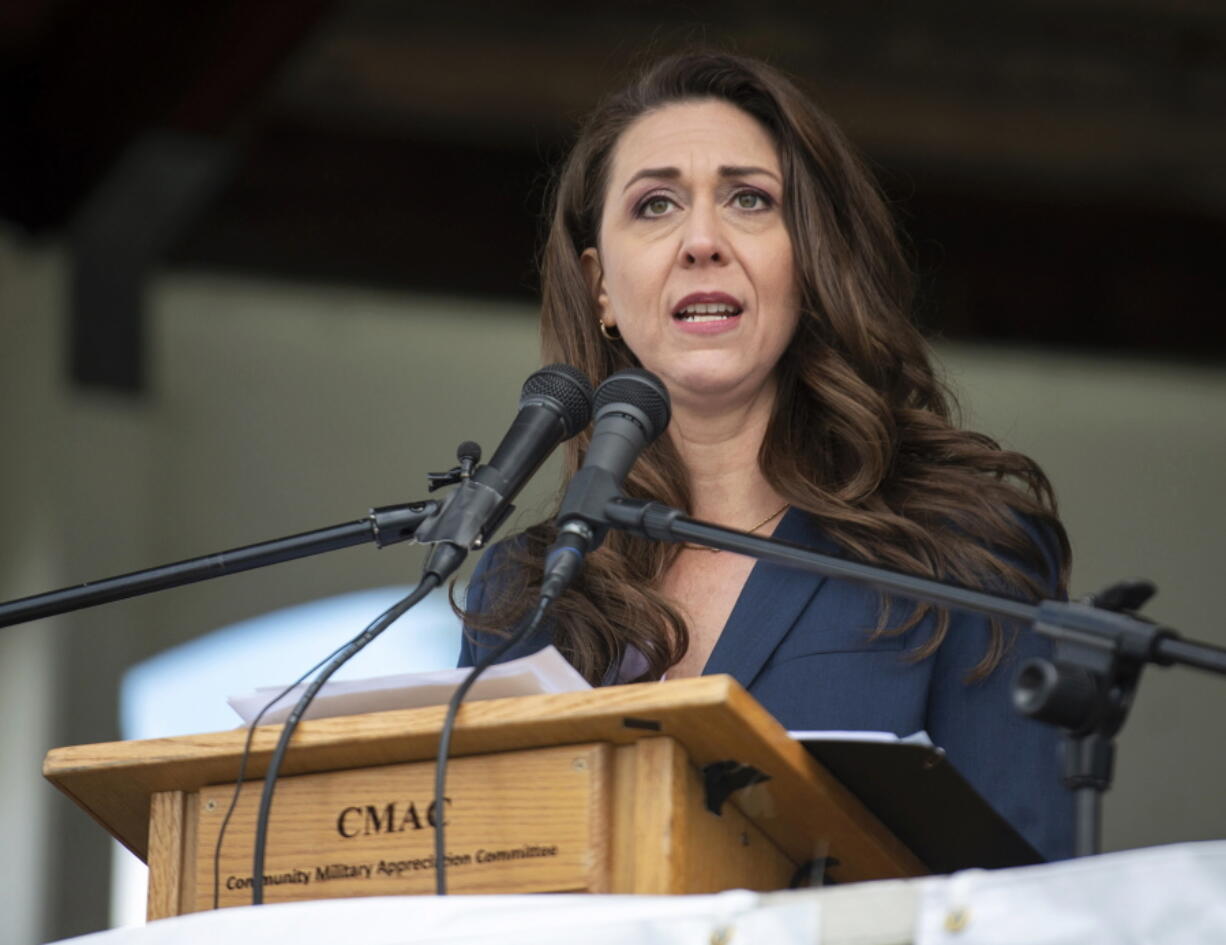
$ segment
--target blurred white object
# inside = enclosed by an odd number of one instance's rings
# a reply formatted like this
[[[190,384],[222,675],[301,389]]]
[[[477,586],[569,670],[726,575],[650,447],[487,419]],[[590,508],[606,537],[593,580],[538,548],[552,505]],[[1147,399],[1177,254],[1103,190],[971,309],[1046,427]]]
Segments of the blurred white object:
[[[343,941],[353,945],[449,945],[497,943],[504,945],[621,945],[627,942],[666,945],[709,945],[724,942],[740,945],[994,945],[1207,945],[1226,941],[1226,840],[1158,847],[1053,864],[997,871],[965,871],[951,876],[864,883],[826,889],[768,893],[737,891],[705,896],[576,896],[572,895],[409,897],[332,900],[227,909],[159,921],[141,928],[117,929],[69,940],[76,945],[164,945],[197,942],[255,945],[277,940],[312,945]]]
[[[123,677],[120,700],[122,738],[140,740],[234,728],[234,714],[226,703],[226,694],[267,682],[272,667],[288,676],[286,683],[358,633],[375,617],[410,591],[408,586],[392,586],[352,592],[289,607],[220,628],[181,645],[166,650],[132,667]],[[461,625],[443,592],[434,593],[408,612],[336,674],[335,680],[393,672],[418,672],[454,666],[459,652]],[[111,918],[112,926],[138,925],[144,922],[148,868],[118,842],[113,844]]]
[[[270,942],[292,942],[296,945],[331,945],[339,940],[355,945],[454,945],[465,942],[510,945],[627,945],[709,945],[713,943],[781,945],[815,945],[820,939],[818,904],[812,894],[768,895],[737,891],[710,896],[668,897],[575,896],[571,895],[418,897],[347,899],[231,908],[158,921],[141,928],[115,929],[68,940],[76,945],[173,945],[225,942],[229,945],[265,945]]]
[[[227,695],[265,684],[273,673],[284,674],[286,684],[357,634],[379,614],[410,591],[409,587],[385,587],[348,593],[290,607],[232,624],[160,653],[128,670],[123,679],[121,698],[121,728],[124,739],[144,739],[222,730],[235,727],[235,718],[226,703]],[[338,671],[334,679],[350,679],[384,674],[425,671],[454,666],[459,652],[461,623],[451,609],[445,593],[438,592],[424,599]]]
[[[923,881],[922,902],[915,939],[917,945],[1135,945],[1207,945],[1226,942],[1226,840],[1155,847],[1038,866],[994,871],[972,870]]]

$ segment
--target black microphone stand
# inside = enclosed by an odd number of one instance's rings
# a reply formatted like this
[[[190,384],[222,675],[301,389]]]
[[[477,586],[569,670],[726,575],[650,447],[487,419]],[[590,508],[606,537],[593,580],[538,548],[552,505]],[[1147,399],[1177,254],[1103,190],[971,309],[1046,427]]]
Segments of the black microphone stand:
[[[1026,661],[1014,685],[1014,704],[1020,712],[1065,730],[1065,784],[1075,793],[1077,857],[1100,852],[1102,794],[1110,787],[1115,749],[1114,740],[1125,720],[1145,664],[1184,665],[1226,675],[1226,649],[1181,638],[1174,630],[1153,623],[1133,613],[1155,592],[1152,584],[1142,581],[1117,584],[1086,602],[1040,601],[1037,605],[826,555],[780,540],[744,533],[688,518],[679,510],[657,503],[618,497],[604,501],[599,524],[619,528],[648,539],[690,543],[741,554],[799,570],[867,585],[881,592],[1000,619],[1022,622],[1054,641],[1052,658]],[[595,503],[586,503],[584,520],[593,523]]]
[[[381,547],[416,538],[420,526],[443,509],[443,503],[429,500],[372,509],[368,515],[359,520],[41,594],[0,604],[0,627],[38,619],[369,542]],[[316,678],[291,712],[268,766],[256,826],[256,838],[253,867],[253,905],[263,902],[263,869],[268,816],[281,761],[301,717],[319,689],[337,668],[442,582],[462,562],[467,550],[450,542],[440,541],[427,565],[427,573],[412,593],[387,611],[341,651]],[[480,457],[480,447],[468,440],[458,450],[460,465],[444,473],[428,473],[429,491],[468,480]],[[510,514],[509,503],[500,515]]]
[[[234,549],[23,598],[0,604],[0,628],[141,595],[369,542],[381,547],[413,538],[418,525],[439,509],[439,503],[428,500],[373,509],[366,517],[355,521]]]

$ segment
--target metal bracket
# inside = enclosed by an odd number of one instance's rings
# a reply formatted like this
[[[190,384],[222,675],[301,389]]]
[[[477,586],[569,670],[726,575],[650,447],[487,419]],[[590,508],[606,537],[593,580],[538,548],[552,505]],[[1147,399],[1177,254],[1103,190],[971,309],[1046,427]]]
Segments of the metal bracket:
[[[702,768],[705,793],[705,803],[708,810],[717,815],[722,815],[722,807],[732,793],[748,786],[770,780],[770,776],[752,766],[743,764],[734,760],[726,760],[710,763]]]

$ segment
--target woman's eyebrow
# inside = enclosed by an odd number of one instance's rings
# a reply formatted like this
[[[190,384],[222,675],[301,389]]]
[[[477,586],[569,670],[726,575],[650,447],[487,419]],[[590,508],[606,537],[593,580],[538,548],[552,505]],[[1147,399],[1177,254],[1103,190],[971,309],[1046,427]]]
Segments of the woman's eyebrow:
[[[680,170],[675,167],[660,167],[656,168],[645,168],[640,170],[630,177],[623,189],[623,193],[639,180],[646,178],[665,179],[676,179],[680,177]]]
[[[644,168],[632,175],[623,188],[623,193],[631,187],[636,182],[645,178],[658,179],[678,179],[682,174],[677,167],[669,167]],[[766,168],[757,166],[722,165],[718,169],[719,177],[730,178],[751,176],[757,174],[768,176],[777,181],[781,180],[778,174]]]
[[[777,181],[780,181],[779,175],[772,171],[766,168],[757,166],[721,166],[718,170],[720,177],[741,177],[750,176],[758,174],[768,176]]]

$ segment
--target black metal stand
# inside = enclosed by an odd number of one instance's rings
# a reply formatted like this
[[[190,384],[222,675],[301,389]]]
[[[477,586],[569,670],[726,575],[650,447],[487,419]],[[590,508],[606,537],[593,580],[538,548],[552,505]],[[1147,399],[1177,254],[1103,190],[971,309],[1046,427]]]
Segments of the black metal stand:
[[[373,541],[380,547],[413,538],[416,526],[439,509],[439,502],[425,501],[373,509],[366,517],[356,521],[247,546],[20,599],[0,604],[0,627],[7,626],[227,575]]]
[[[881,592],[1002,619],[1021,621],[1055,641],[1051,659],[1028,661],[1021,669],[1013,692],[1017,710],[1065,730],[1065,783],[1076,796],[1076,855],[1090,855],[1100,850],[1101,797],[1111,784],[1115,749],[1114,740],[1127,717],[1144,666],[1149,662],[1164,666],[1180,664],[1226,675],[1226,649],[1180,638],[1176,632],[1138,617],[1135,612],[1154,592],[1154,586],[1146,581],[1121,582],[1085,602],[1042,601],[1036,605],[817,553],[806,548],[689,519],[679,511],[658,503],[616,498],[606,502],[599,517],[586,508],[582,517],[592,527],[613,526],[653,540],[693,543],[751,556],[784,566],[864,584]]]
[[[257,820],[252,885],[253,905],[263,903],[263,869],[268,819],[280,766],[296,728],[317,692],[337,669],[399,617],[447,579],[462,563],[470,547],[477,547],[514,508],[497,491],[485,485],[485,493],[477,498],[490,504],[486,514],[474,516],[464,505],[465,493],[454,494],[444,503],[425,501],[372,509],[365,519],[196,558],[0,604],[0,627],[11,625],[368,542],[383,546],[417,538],[418,528],[458,499],[454,524],[473,531],[472,536],[462,541],[446,529],[422,540],[435,545],[425,563],[422,580],[410,594],[391,607],[334,656],[313,681],[290,713],[268,766]],[[457,450],[459,465],[446,472],[428,474],[429,491],[470,480],[480,458],[480,446],[467,440]],[[496,518],[486,519],[497,510]]]
[[[1226,663],[1213,648],[1189,651],[1173,632],[1140,618],[1136,613],[1157,590],[1149,581],[1129,581],[1115,584],[1081,604],[1067,605],[1060,614],[1043,613],[1048,602],[1041,603],[1035,629],[1055,640],[1052,657],[1028,661],[1020,670],[1014,692],[1015,705],[1022,713],[1065,729],[1065,785],[1074,793],[1076,814],[1075,855],[1092,855],[1101,849],[1101,802],[1113,779],[1115,742],[1133,702],[1145,663],[1171,665],[1178,662],[1226,673]]]

